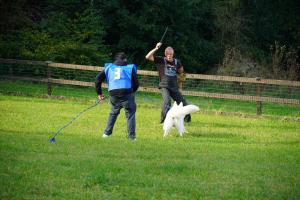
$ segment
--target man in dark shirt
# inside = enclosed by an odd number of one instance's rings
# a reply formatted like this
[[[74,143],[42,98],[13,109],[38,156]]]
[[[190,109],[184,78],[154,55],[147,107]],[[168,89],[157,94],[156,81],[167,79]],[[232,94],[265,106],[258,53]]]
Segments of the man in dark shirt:
[[[185,72],[179,59],[173,58],[174,52],[173,47],[167,47],[165,50],[165,57],[155,56],[155,52],[161,47],[162,43],[159,42],[154,49],[153,49],[146,55],[146,59],[152,61],[157,65],[157,69],[159,74],[159,87],[161,91],[163,99],[163,102],[161,114],[161,118],[160,122],[163,123],[165,119],[166,115],[169,110],[171,106],[171,97],[178,105],[181,101],[185,107],[187,103],[179,90],[177,80],[177,74],[181,74]],[[185,119],[186,123],[191,121],[191,116],[186,114]]]
[[[117,54],[116,54],[114,63],[106,63],[104,70],[97,75],[95,84],[96,86],[96,91],[98,95],[99,100],[103,100],[104,96],[102,92],[102,82],[106,79],[108,85],[108,89],[110,96],[111,110],[107,124],[106,128],[102,137],[105,138],[111,136],[113,128],[121,109],[124,108],[127,121],[128,139],[131,140],[135,140],[136,136],[135,130],[136,128],[136,121],[135,117],[136,109],[135,97],[134,94],[137,90],[139,86],[138,78],[137,73],[137,69],[136,65],[127,63],[127,59],[126,55],[122,52]]]

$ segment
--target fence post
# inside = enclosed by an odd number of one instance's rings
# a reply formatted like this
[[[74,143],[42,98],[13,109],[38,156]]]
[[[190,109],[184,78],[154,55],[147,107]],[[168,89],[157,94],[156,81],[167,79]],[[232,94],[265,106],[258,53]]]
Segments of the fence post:
[[[10,64],[9,66],[9,75],[12,76],[13,76],[13,68]]]
[[[50,97],[52,94],[52,84],[50,80],[51,78],[51,67],[48,65],[52,63],[52,61],[46,61],[47,67],[47,88],[48,88],[47,92]]]
[[[260,116],[262,113],[262,103],[261,101],[257,101],[256,104],[256,111],[258,116]],[[256,96],[260,97],[261,95],[261,84],[257,83],[256,86]],[[260,77],[256,77],[256,81],[258,81],[258,83],[261,79]]]

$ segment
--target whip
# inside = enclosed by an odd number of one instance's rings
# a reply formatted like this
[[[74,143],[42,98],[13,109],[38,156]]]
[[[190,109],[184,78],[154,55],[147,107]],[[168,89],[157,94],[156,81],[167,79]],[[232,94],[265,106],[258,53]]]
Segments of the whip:
[[[100,102],[98,99],[97,102],[91,106],[87,108],[82,111],[68,123],[59,129],[55,134],[49,141],[51,143],[52,143],[56,142],[56,138],[60,133],[63,129],[67,127],[71,124],[81,115],[85,112],[98,105]]]

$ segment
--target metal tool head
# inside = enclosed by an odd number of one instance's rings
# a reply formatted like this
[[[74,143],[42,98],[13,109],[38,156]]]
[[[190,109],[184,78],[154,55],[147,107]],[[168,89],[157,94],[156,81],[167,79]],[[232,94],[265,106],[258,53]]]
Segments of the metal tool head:
[[[48,141],[51,143],[55,143],[56,141],[55,137],[52,138]]]

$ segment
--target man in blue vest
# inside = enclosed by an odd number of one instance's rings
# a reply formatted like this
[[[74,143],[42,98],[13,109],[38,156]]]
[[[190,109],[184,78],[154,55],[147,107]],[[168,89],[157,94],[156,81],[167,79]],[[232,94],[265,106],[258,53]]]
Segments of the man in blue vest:
[[[127,121],[128,139],[131,140],[135,140],[136,136],[136,117],[135,119],[136,107],[135,98],[134,94],[137,90],[139,86],[138,78],[137,73],[137,66],[134,64],[127,64],[127,57],[125,53],[121,52],[116,54],[114,63],[106,63],[104,67],[104,71],[99,73],[96,78],[96,91],[98,95],[99,100],[103,100],[104,96],[102,92],[102,82],[106,79],[108,85],[108,89],[110,97],[111,109],[108,120],[106,128],[102,137],[105,138],[111,136],[113,128],[121,109],[124,108]]]
[[[165,56],[163,57],[159,56],[155,56],[155,52],[161,47],[162,43],[157,43],[155,48],[150,51],[145,57],[146,59],[154,62],[157,66],[159,77],[159,88],[161,92],[163,98],[163,102],[161,114],[161,118],[160,123],[163,123],[165,119],[167,113],[171,107],[171,97],[178,105],[181,101],[185,107],[187,103],[179,90],[177,79],[177,74],[183,74],[184,70],[180,60],[174,58],[174,51],[172,47],[167,47],[165,50]],[[184,117],[184,122],[191,122],[191,115],[189,114]]]

